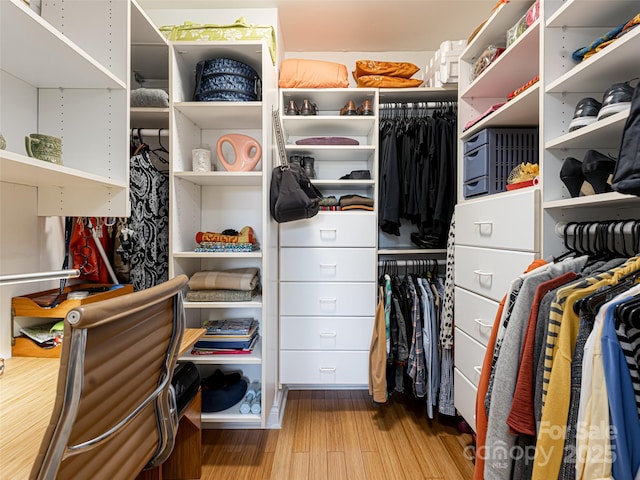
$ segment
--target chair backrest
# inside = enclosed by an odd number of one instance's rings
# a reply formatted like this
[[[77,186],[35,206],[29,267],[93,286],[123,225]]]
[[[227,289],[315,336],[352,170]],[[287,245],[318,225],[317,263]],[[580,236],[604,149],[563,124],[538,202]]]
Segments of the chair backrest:
[[[31,479],[134,479],[144,468],[159,465],[171,452],[177,427],[177,414],[171,381],[184,328],[182,293],[188,280],[184,274],[145,290],[75,308],[66,315],[56,400],[50,422],[31,473]]]

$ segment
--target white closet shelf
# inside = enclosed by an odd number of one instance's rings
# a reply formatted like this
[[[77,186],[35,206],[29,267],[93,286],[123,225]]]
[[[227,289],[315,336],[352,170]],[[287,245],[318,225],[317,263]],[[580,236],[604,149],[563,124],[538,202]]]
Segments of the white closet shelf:
[[[579,63],[563,75],[548,84],[546,89],[547,93],[582,92],[588,93],[595,92],[603,92],[614,83],[622,83],[638,76],[637,63],[629,60],[637,57],[637,37],[640,37],[640,29],[636,28],[593,56]]]
[[[175,252],[172,254],[174,258],[198,258],[202,259],[211,258],[262,258],[262,251],[246,252],[198,252],[188,251],[186,252]]]
[[[19,0],[1,0],[0,5],[0,69],[16,77],[37,88],[89,88],[126,90],[126,82],[117,77]],[[20,48],[16,48],[15,43],[20,41]]]
[[[621,19],[631,19],[632,16],[638,13],[638,5],[637,0],[609,0],[605,2],[594,1],[590,2],[586,6],[584,1],[578,0],[568,0],[553,14],[549,18],[546,24],[547,27],[595,27],[608,26],[615,27],[622,23]]]
[[[260,426],[261,420],[261,414],[243,414],[239,413],[240,405],[239,403],[221,412],[209,413],[203,412],[201,415],[201,423],[225,423],[227,424],[235,422],[242,423],[243,425],[255,423],[257,427]]]
[[[467,89],[462,92],[461,98],[478,97],[499,97],[506,98],[510,92],[522,86],[534,78],[538,73],[539,64],[533,59],[538,59],[540,30],[540,21],[537,20],[511,45],[472,82]]]
[[[247,308],[262,308],[262,298],[257,295],[253,301],[239,302],[206,302],[202,301],[196,302],[191,302],[187,301],[183,302],[185,309],[205,309],[209,308],[220,309],[225,309],[238,308],[242,309]]]
[[[561,136],[546,142],[545,149],[558,149],[585,148],[586,145],[593,149],[614,149],[619,148],[621,135],[629,113],[628,109],[605,118],[592,124],[573,131]]]
[[[261,339],[258,339],[252,352],[247,354],[230,354],[200,355],[188,353],[179,358],[180,361],[193,361],[199,364],[209,364],[213,365],[222,364],[228,365],[229,364],[256,364],[258,365],[262,363],[262,356]]]
[[[222,125],[227,129],[247,128],[258,129],[262,127],[261,117],[262,107],[262,102],[179,102],[173,104],[175,109],[187,117],[201,129],[211,129],[218,128]]]
[[[169,128],[169,108],[147,107],[130,107],[130,124],[132,128]]]
[[[615,192],[609,192],[595,195],[591,195],[552,201],[547,201],[543,202],[543,209],[548,210],[578,209],[583,208],[591,209],[600,207],[604,209],[617,208],[637,208],[640,204],[640,197],[622,194]]]
[[[131,0],[131,21],[132,25],[131,34],[131,41],[133,45],[139,44],[156,45],[161,45],[168,48],[168,42],[155,26],[153,22],[139,5],[136,0]],[[168,54],[166,60],[168,63]],[[164,72],[168,72],[168,68]]]
[[[453,101],[457,101],[457,94],[458,88],[456,83],[450,86],[440,87],[426,87],[404,88],[383,88],[379,89],[379,103],[401,103],[409,101],[414,102]]]
[[[103,187],[112,188],[121,192],[127,188],[127,182],[114,180],[64,166],[54,164],[4,150],[0,150],[0,163],[1,181],[37,187],[60,187],[69,188],[78,187],[82,188]]]
[[[492,12],[487,20],[460,56],[460,60],[471,61],[480,56],[486,47],[491,44],[500,45],[504,45],[506,40],[506,32],[510,28],[524,15],[533,2],[530,0],[512,0],[507,3],[500,5],[496,10]]]
[[[262,171],[239,172],[219,171],[215,171],[204,173],[188,171],[189,172],[175,172],[173,175],[191,183],[203,186],[258,186],[262,185]]]
[[[478,122],[468,129],[464,131],[460,138],[464,140],[474,135],[480,130],[491,127],[510,126],[524,126],[537,125],[539,112],[539,95],[540,87],[539,82],[530,87],[525,91],[506,103],[496,111]]]
[[[446,254],[448,249],[420,249],[409,247],[406,248],[384,249],[378,249],[378,255],[404,255],[408,256],[419,255],[423,255]]]
[[[311,181],[313,185],[320,186],[329,186],[339,188],[347,188],[367,186],[373,186],[376,182],[373,180],[341,180],[337,179],[333,180],[323,179],[315,179]]]
[[[376,123],[376,116],[341,116],[337,115],[327,116],[286,116],[285,114],[282,118],[285,129],[289,137],[294,136],[333,136],[358,135],[358,136],[371,134]]]

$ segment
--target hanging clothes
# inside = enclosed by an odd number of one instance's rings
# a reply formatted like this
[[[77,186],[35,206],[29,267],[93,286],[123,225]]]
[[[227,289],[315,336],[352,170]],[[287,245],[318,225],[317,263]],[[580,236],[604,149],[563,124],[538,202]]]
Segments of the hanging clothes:
[[[167,172],[160,171],[151,159],[151,150],[143,147],[136,152],[130,159],[130,189],[131,215],[126,225],[130,232],[129,269],[129,277],[135,291],[142,290],[160,284],[168,279],[169,239],[169,184]]]
[[[447,107],[427,109],[427,103],[405,104],[381,104],[380,134],[379,199],[379,226],[384,233],[399,236],[402,219],[406,219],[418,228],[412,235],[412,241],[424,248],[445,248],[447,235],[456,200],[456,116],[452,101]]]

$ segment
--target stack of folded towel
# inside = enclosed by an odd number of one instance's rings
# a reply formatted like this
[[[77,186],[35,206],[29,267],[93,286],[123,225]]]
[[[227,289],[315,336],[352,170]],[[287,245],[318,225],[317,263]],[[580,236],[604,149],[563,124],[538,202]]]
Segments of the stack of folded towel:
[[[215,271],[204,271],[196,272],[190,279],[188,283],[189,287],[185,297],[187,301],[250,301],[258,292],[260,287],[259,274],[259,269],[254,267],[249,267]]]
[[[240,232],[231,229],[225,230],[221,233],[213,232],[197,232],[195,239],[197,244],[195,250],[197,252],[251,252],[259,249],[259,245],[253,229],[249,226],[244,226]]]
[[[364,60],[358,60],[353,74],[359,88],[367,87],[378,88],[403,88],[418,87],[423,83],[423,79],[416,79],[410,77],[419,72],[419,68],[411,62],[395,62]]]

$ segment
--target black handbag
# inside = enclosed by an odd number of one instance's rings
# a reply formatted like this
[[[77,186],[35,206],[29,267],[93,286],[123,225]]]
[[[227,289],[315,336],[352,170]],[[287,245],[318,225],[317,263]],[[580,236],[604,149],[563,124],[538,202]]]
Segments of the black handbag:
[[[640,84],[635,87],[628,118],[623,131],[621,145],[612,180],[612,190],[625,194],[640,195]]]
[[[281,164],[273,168],[270,187],[270,209],[271,215],[278,223],[282,223],[314,217],[319,212],[319,202],[322,197],[321,192],[315,187],[299,165],[288,163],[284,146],[284,139],[280,123],[279,113],[276,109],[273,113],[273,122]]]

